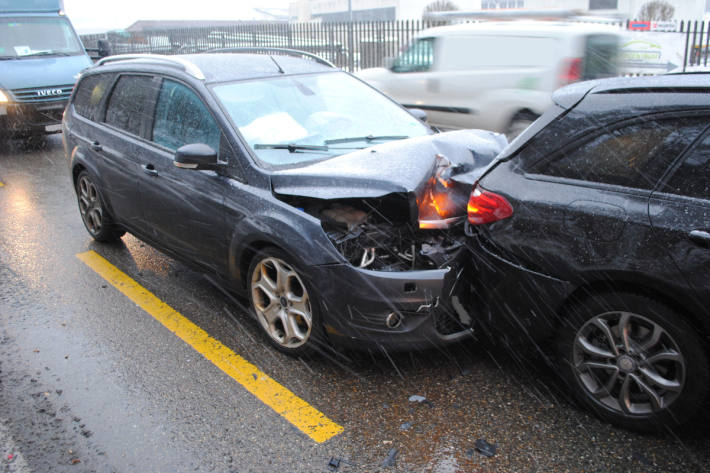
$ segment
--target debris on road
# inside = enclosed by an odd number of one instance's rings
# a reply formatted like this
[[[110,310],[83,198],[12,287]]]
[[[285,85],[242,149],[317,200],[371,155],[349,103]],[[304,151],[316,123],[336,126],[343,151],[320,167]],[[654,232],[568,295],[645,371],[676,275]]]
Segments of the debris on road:
[[[497,444],[491,444],[483,439],[477,439],[474,445],[476,450],[483,455],[487,457],[492,457],[496,454]]]
[[[398,449],[394,448],[390,449],[385,459],[382,464],[383,467],[387,467],[394,466],[396,462],[396,457],[398,453]]]
[[[426,397],[419,395],[413,395],[409,397],[409,401],[412,402],[416,402],[421,403],[425,401],[426,401]]]
[[[410,422],[405,422],[400,426],[400,430],[407,430],[411,428],[412,427],[412,423]]]
[[[340,466],[341,458],[331,457],[329,462],[328,465],[327,465],[330,471],[336,471]]]

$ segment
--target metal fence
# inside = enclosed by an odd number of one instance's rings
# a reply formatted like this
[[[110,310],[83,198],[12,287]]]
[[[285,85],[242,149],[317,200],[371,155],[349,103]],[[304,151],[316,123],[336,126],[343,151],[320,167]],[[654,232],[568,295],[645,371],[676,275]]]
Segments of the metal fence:
[[[444,22],[410,20],[342,23],[248,23],[225,26],[166,29],[156,29],[137,32],[118,31],[101,34],[82,35],[81,39],[88,51],[95,53],[98,49],[98,40],[103,39],[109,41],[112,54],[147,52],[165,54],[196,53],[218,48],[243,47],[280,47],[302,50],[321,56],[339,67],[351,71],[372,67],[383,67],[386,58],[396,56],[422,29],[448,24]],[[683,40],[682,66],[707,65],[710,42],[710,21],[680,21],[673,33]],[[620,30],[626,30],[632,21],[615,23]]]
[[[160,29],[129,33],[124,31],[80,36],[87,50],[94,52],[98,47],[97,42],[101,39],[109,40],[112,54],[144,52],[166,54],[176,54],[200,52],[218,48],[243,47],[278,47],[302,50],[321,56],[339,67],[351,71],[365,68],[382,66],[385,57],[394,57],[420,30],[443,24],[439,22],[407,20],[397,21],[342,23],[248,23],[229,26],[168,29]]]

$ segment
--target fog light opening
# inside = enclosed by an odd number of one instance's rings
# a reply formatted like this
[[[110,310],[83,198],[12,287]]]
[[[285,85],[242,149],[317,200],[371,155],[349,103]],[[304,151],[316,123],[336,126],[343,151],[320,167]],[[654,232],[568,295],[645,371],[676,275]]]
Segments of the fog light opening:
[[[385,323],[387,327],[391,329],[397,328],[402,325],[403,318],[400,314],[393,312],[389,314],[388,314],[385,320]]]

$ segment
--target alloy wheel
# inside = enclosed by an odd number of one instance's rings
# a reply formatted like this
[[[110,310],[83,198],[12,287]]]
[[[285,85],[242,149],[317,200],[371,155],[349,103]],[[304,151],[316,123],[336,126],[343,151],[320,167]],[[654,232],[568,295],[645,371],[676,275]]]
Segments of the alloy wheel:
[[[652,320],[632,312],[612,311],[595,316],[586,322],[576,334],[573,349],[573,365],[576,378],[593,400],[611,410],[626,416],[655,414],[669,407],[681,394],[685,384],[686,366],[684,358],[676,342],[664,328]]]
[[[279,258],[268,257],[261,260],[254,268],[251,281],[252,300],[257,317],[260,323],[269,336],[281,346],[285,348],[297,348],[308,342],[311,332],[313,319],[309,295],[303,282],[295,270],[287,263]]]
[[[82,218],[87,228],[93,236],[99,234],[102,228],[103,220],[103,213],[101,201],[97,188],[88,176],[84,175],[79,177],[78,186],[78,193],[79,207]]]

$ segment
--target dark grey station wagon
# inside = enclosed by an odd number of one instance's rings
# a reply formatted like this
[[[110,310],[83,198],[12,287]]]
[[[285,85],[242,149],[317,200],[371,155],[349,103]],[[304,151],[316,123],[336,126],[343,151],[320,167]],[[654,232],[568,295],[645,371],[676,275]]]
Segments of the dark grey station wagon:
[[[108,241],[120,238],[126,231],[207,274],[219,287],[249,297],[251,309],[268,340],[285,353],[299,354],[333,343],[356,345],[369,344],[406,349],[461,340],[469,335],[472,320],[460,279],[466,200],[477,175],[505,145],[504,137],[487,132],[464,131],[439,134],[390,99],[322,59],[291,51],[243,52],[177,56],[117,56],[106,58],[82,73],[63,121],[66,152],[83,222],[94,240]]]

